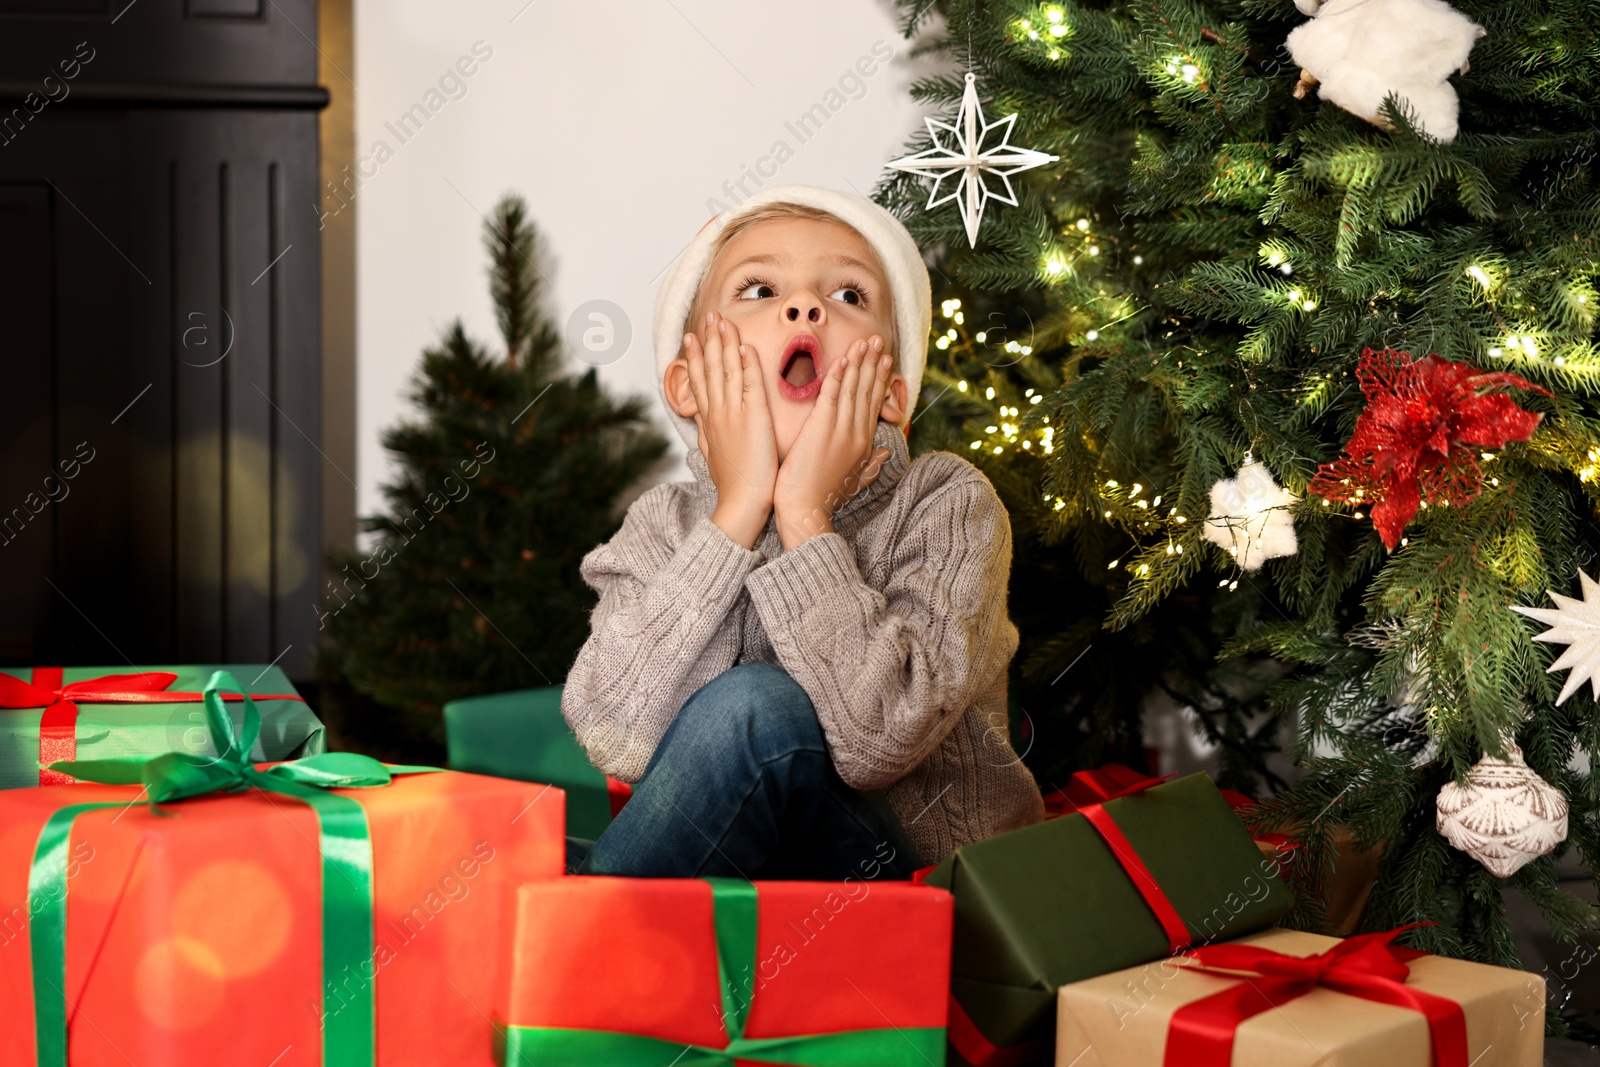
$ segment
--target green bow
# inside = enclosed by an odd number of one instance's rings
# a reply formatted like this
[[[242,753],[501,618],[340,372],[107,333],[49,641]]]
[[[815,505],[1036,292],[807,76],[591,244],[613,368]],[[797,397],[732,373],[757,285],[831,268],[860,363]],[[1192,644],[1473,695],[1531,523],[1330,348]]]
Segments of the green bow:
[[[330,1015],[325,1006],[335,978],[374,956],[371,842],[364,808],[353,799],[325,792],[332,788],[387,786],[395,774],[431,772],[440,768],[388,765],[357,753],[323,753],[258,771],[248,757],[260,731],[260,713],[230,672],[214,671],[203,691],[206,720],[218,757],[172,751],[155,757],[53,762],[50,766],[84,781],[118,785],[142,784],[152,809],[161,814],[160,804],[217,793],[239,793],[253,787],[308,803],[318,817],[322,875],[324,1064],[358,1067],[375,1063],[373,986],[364,982],[359,996]],[[73,820],[85,811],[124,806],[120,801],[65,806],[52,814],[40,834],[29,883],[38,1067],[66,1067],[68,1047],[65,987],[65,914],[68,841]],[[237,731],[219,692],[224,689],[243,696],[243,731]]]
[[[735,1060],[800,1067],[920,1067],[944,1063],[946,1031],[942,1028],[882,1028],[749,1039],[743,1034],[751,1002],[738,994],[737,975],[755,970],[759,890],[755,884],[737,879],[705,876],[713,891],[713,910],[724,1025],[730,1040],[725,1047],[691,1045],[622,1032],[550,1027],[509,1026],[497,1019],[494,1024],[494,1058],[501,1067],[516,1067],[605,1064],[609,1067],[733,1067]]]

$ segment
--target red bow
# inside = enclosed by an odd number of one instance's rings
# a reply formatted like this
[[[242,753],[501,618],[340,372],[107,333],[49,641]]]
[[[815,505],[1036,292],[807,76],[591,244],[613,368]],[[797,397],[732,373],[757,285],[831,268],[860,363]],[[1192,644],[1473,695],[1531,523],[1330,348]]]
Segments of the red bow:
[[[177,673],[160,671],[107,675],[63,685],[63,667],[35,667],[33,671],[33,682],[29,683],[0,672],[0,709],[42,708],[39,745],[40,785],[69,784],[76,780],[70,776],[47,768],[52,761],[76,759],[76,738],[77,702],[104,703],[178,703],[203,701],[203,694],[198,692],[169,692],[165,689],[177,679]],[[304,700],[298,694],[257,694],[252,699],[283,699]],[[238,693],[219,693],[226,700],[243,700]]]
[[[1351,937],[1324,953],[1299,958],[1252,945],[1220,944],[1201,947],[1186,954],[1194,969],[1242,979],[1239,984],[1178,1008],[1170,1021],[1164,1060],[1165,1067],[1229,1067],[1237,1028],[1243,1021],[1322,987],[1374,1002],[1415,1010],[1425,1015],[1431,1032],[1434,1067],[1468,1067],[1465,1017],[1458,1003],[1407,985],[1408,962],[1426,954],[1391,944],[1395,937],[1420,923],[1385,932]]]

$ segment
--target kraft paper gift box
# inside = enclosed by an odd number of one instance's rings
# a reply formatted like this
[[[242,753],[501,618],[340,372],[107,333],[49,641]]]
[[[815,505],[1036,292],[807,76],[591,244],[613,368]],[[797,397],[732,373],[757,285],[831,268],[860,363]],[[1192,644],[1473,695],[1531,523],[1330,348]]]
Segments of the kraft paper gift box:
[[[144,785],[71,784],[0,791],[0,1014],[0,1063],[64,1067],[213,1067],[218,1063],[289,1067],[490,1065],[489,1012],[508,933],[509,899],[514,887],[564,870],[563,796],[551,787],[422,768],[392,768],[353,753],[329,753],[260,770],[246,760],[260,722],[247,701],[244,730],[236,734],[212,679],[206,709],[218,759],[171,754],[149,761],[71,765],[77,776],[127,779],[130,766]]]
[[[138,667],[41,667],[0,669],[0,789],[66,783],[71,777],[40,766],[56,760],[150,757],[169,751],[186,751],[198,755],[214,755],[200,694],[214,670],[227,669],[253,696],[263,726],[252,757],[260,762],[295,759],[325,751],[324,727],[278,666],[261,665],[181,665]],[[224,694],[237,720],[241,715],[235,694]]]
[[[952,898],[943,891],[901,882],[747,881],[721,878],[654,879],[575,876],[526,885],[518,892],[514,933],[494,1010],[498,1064],[510,1065],[719,1065],[773,1063],[827,1067],[935,1067],[943,1063]]]
[[[927,877],[927,883],[952,890],[955,902],[950,1023],[951,1063],[1048,1063],[1053,1053],[1057,988],[1078,980],[1166,956],[1190,943],[1229,938],[1272,926],[1287,912],[1291,899],[1277,876],[1277,862],[1264,856],[1208,776],[1197,774],[1163,783],[1158,778],[1118,784],[1104,804],[1080,805],[1078,811],[960,848]]]
[[[1210,961],[1225,973],[1192,971],[1181,958],[1166,959],[1067,985],[1060,990],[1056,1064],[1065,1067],[1355,1067],[1539,1067],[1543,1058],[1545,988],[1536,974],[1398,949],[1402,967],[1385,980],[1372,973],[1388,966],[1365,967],[1359,957],[1375,953],[1388,933],[1341,939],[1278,928],[1200,950],[1202,955],[1224,949],[1224,959]],[[1323,978],[1360,994],[1283,978],[1283,972],[1247,967],[1236,948],[1265,949],[1293,957],[1309,957],[1342,947],[1356,957],[1355,976]],[[1415,1007],[1397,1006],[1408,994],[1437,1019]]]

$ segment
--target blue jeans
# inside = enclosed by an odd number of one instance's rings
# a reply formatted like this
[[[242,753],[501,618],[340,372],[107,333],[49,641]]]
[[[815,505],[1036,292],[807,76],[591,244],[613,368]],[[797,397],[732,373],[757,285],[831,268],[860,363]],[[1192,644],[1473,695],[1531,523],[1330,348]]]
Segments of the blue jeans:
[[[822,880],[908,878],[922,863],[882,794],[858,792],[845,784],[835,769],[812,703],[802,687],[785,670],[770,664],[751,662],[734,666],[706,683],[687,700],[661,739],[629,801],[596,842],[567,838],[567,873],[662,877],[730,876],[751,879],[805,879]]]

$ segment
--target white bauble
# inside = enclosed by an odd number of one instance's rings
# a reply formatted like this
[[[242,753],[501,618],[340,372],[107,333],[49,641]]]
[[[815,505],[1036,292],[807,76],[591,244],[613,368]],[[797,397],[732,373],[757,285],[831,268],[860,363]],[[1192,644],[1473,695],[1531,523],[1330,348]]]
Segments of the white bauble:
[[[1450,781],[1442,787],[1436,799],[1436,827],[1452,846],[1469,854],[1497,877],[1508,877],[1531,860],[1550,852],[1566,839],[1568,828],[1568,804],[1564,795],[1527,766],[1518,747],[1507,742],[1507,762],[1486,755],[1468,772],[1466,787]]]
[[[1297,499],[1278,485],[1266,467],[1248,457],[1235,478],[1219,480],[1210,490],[1211,510],[1202,530],[1206,539],[1230,551],[1240,567],[1247,571],[1257,570],[1266,559],[1296,554],[1298,547],[1291,513]]]

